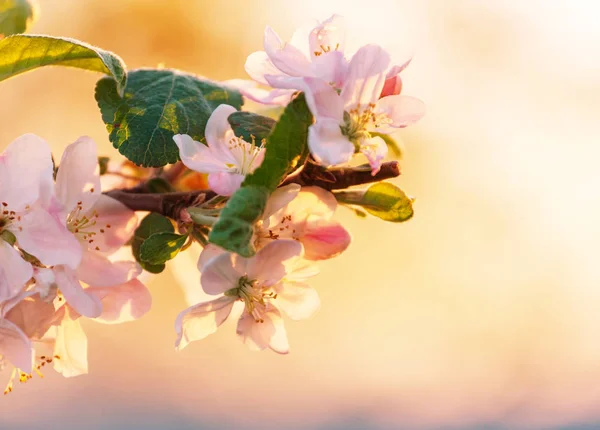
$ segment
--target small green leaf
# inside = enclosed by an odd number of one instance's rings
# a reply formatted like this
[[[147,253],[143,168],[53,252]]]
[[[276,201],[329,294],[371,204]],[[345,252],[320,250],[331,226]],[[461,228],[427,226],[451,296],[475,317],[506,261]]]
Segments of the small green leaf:
[[[409,220],[414,215],[413,206],[413,200],[404,193],[401,189],[390,183],[382,182],[373,185],[363,192],[359,191],[344,191],[335,193],[336,199],[341,203],[360,206],[365,209],[368,213],[386,221],[395,222],[403,222]]]
[[[146,181],[146,187],[149,193],[161,193],[174,192],[175,190],[171,184],[163,178],[157,177],[150,179]]]
[[[34,6],[27,0],[0,0],[0,35],[8,36],[13,34],[24,33],[26,30],[28,25],[34,18]]]
[[[165,70],[141,69],[130,72],[123,97],[119,96],[113,80],[100,79],[96,86],[96,98],[111,141],[120,153],[136,164],[146,167],[159,167],[179,161],[179,151],[173,139],[174,134],[187,134],[197,141],[203,141],[206,124],[213,110],[220,104],[228,104],[240,109],[243,103],[241,94],[234,90],[224,88],[215,83],[200,80],[194,76],[174,70]]]
[[[103,175],[107,173],[108,169],[108,165],[110,161],[109,157],[101,156],[102,157],[98,157],[98,162],[100,171],[99,172],[100,175]]]
[[[235,112],[228,117],[228,121],[232,128],[235,135],[243,139],[248,142],[252,142],[253,137],[258,144],[270,134],[276,122],[276,121],[271,118],[249,112]]]
[[[180,235],[173,233],[164,232],[154,234],[145,240],[140,247],[140,260],[145,263],[153,266],[162,265],[167,261],[173,259],[179,252],[185,243],[188,237],[187,235]]]
[[[251,241],[253,234],[254,225],[262,215],[271,191],[266,188],[259,186],[250,185],[240,188],[230,199],[225,207],[222,211],[218,221],[213,227],[209,236],[209,241],[223,248],[246,257],[252,256],[256,251],[254,245]]]
[[[308,128],[312,123],[312,116],[306,104],[304,95],[300,94],[286,108],[280,119],[275,125],[267,140],[265,157],[263,163],[250,175],[246,176],[241,188],[234,193],[221,213],[209,236],[209,241],[227,250],[232,251],[246,257],[253,256],[256,250],[252,241],[254,225],[262,216],[269,196],[287,175],[304,163],[308,154],[307,140],[308,136]]]
[[[107,74],[118,92],[122,93],[126,85],[127,77],[125,65],[119,57],[112,53],[73,39],[53,37],[49,36],[17,34],[0,40],[0,81],[30,70],[45,66],[61,66],[74,67]]]
[[[403,151],[399,143],[389,135],[381,133],[373,132],[369,133],[374,137],[378,137],[382,138],[391,152],[395,158],[401,160],[403,156]]]
[[[266,151],[263,163],[250,175],[246,177],[243,186],[250,185],[264,186],[272,192],[288,174],[304,164],[309,152],[307,143],[308,135],[308,129],[312,122],[313,117],[306,103],[304,94],[299,94],[286,108],[267,139]]]
[[[166,233],[174,233],[174,228],[172,223],[168,218],[156,213],[149,213],[141,222],[135,232],[132,243],[132,253],[143,269],[151,273],[161,273],[165,268],[165,264],[158,264],[154,265],[141,261],[140,255],[142,245],[146,239],[155,234]]]

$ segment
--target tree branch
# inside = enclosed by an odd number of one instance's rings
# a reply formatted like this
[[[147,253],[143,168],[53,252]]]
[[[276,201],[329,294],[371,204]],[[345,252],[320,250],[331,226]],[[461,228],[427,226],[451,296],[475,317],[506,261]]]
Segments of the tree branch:
[[[391,179],[400,175],[400,167],[398,161],[390,161],[382,164],[378,173],[374,175],[371,174],[371,169],[358,169],[354,167],[350,167],[328,170],[314,163],[308,162],[301,171],[289,176],[281,185],[285,185],[295,183],[305,186],[318,186],[329,191],[340,189],[345,189],[354,186],[377,182],[387,179]]]
[[[200,204],[216,196],[212,190],[199,190],[187,192],[157,193],[148,193],[146,186],[142,183],[132,188],[124,189],[116,189],[103,193],[119,201],[134,211],[145,211],[156,212],[174,219],[180,219],[180,214],[183,209]],[[400,176],[400,167],[397,161],[382,163],[380,171],[376,175],[372,175],[370,169],[363,169],[350,167],[331,170],[327,170],[320,166],[310,162],[306,164],[302,170],[288,177],[281,185],[286,185],[294,183],[304,186],[317,186],[329,190],[344,189],[354,186],[376,182]]]

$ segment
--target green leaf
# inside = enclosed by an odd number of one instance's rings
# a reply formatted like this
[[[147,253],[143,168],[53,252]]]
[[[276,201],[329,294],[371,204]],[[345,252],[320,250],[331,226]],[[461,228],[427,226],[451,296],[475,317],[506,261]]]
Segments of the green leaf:
[[[228,121],[232,128],[235,135],[243,139],[248,142],[252,142],[253,137],[258,144],[264,139],[266,139],[271,132],[276,122],[276,121],[271,118],[249,112],[235,112],[228,117]]]
[[[246,176],[243,186],[250,185],[264,186],[272,192],[288,174],[304,164],[309,152],[307,143],[308,133],[308,128],[312,123],[312,115],[306,103],[304,94],[299,94],[286,108],[267,139],[266,151],[263,163],[250,175]]]
[[[288,105],[267,139],[265,158],[261,166],[245,178],[241,188],[234,193],[221,213],[209,236],[209,241],[227,250],[232,251],[246,257],[254,255],[256,250],[252,241],[254,225],[262,216],[269,196],[287,175],[305,162],[308,152],[307,140],[308,134],[308,128],[312,123],[312,116],[306,104],[304,96],[302,93]]]
[[[0,35],[8,36],[13,34],[24,33],[26,30],[28,25],[34,18],[34,9],[32,4],[27,0],[0,0]]]
[[[254,245],[251,241],[253,234],[254,225],[262,215],[271,191],[264,187],[251,185],[240,188],[230,199],[225,207],[222,211],[218,221],[213,227],[209,236],[209,241],[227,250],[232,251],[245,257],[251,257],[256,251]]]
[[[156,213],[149,213],[141,222],[135,232],[132,243],[132,253],[143,269],[151,273],[161,273],[165,268],[165,264],[160,264],[152,265],[141,260],[140,256],[141,252],[141,248],[145,240],[153,235],[163,233],[174,233],[174,228],[172,223],[168,218]]]
[[[99,172],[100,176],[106,174],[108,170],[108,166],[110,161],[109,157],[101,156],[102,157],[98,157],[98,162],[100,171]]]
[[[169,182],[163,178],[157,177],[150,179],[146,181],[146,187],[149,193],[163,193],[174,192],[175,190]]]
[[[153,266],[162,265],[167,261],[173,259],[179,252],[185,243],[188,237],[187,235],[180,235],[173,233],[163,232],[154,234],[145,240],[140,247],[140,260],[145,263]]]
[[[361,206],[370,214],[386,221],[395,222],[403,222],[409,220],[414,215],[413,206],[413,199],[407,196],[401,189],[390,183],[381,182],[373,185],[363,192],[359,191],[344,191],[335,193],[336,199],[341,203]]]
[[[111,141],[120,153],[136,164],[146,167],[159,167],[179,161],[179,151],[173,139],[174,134],[187,134],[197,141],[203,141],[206,124],[213,110],[220,104],[229,104],[238,109],[244,104],[240,92],[222,87],[215,83],[200,80],[194,76],[174,70],[141,69],[130,72],[123,97],[119,96],[113,80],[105,79],[99,80],[96,86],[96,98]]]
[[[381,133],[373,132],[369,133],[374,137],[378,137],[382,138],[391,152],[395,158],[401,160],[403,157],[403,151],[399,143],[389,135]]]
[[[0,41],[0,81],[30,70],[45,66],[66,66],[104,73],[111,76],[111,80],[119,93],[123,93],[127,80],[127,75],[125,65],[121,59],[113,53],[105,51],[82,42],[72,39],[38,35],[28,35],[20,34],[7,37]]]

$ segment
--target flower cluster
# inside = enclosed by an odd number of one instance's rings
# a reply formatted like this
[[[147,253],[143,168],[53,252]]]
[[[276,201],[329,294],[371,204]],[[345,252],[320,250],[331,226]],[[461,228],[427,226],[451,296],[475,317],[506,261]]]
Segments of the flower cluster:
[[[414,97],[401,95],[402,85],[400,74],[410,63],[410,59],[400,64],[392,64],[390,55],[379,45],[365,45],[350,56],[345,51],[345,24],[342,17],[334,15],[307,32],[305,28],[298,30],[289,43],[283,43],[279,36],[269,27],[265,30],[263,51],[253,53],[247,58],[246,71],[256,82],[273,87],[271,91],[261,91],[251,87],[241,89],[249,98],[262,103],[279,103],[287,101],[294,91],[304,91],[316,122],[311,126],[308,144],[312,154],[322,165],[333,166],[348,162],[356,152],[366,156],[375,175],[387,153],[387,146],[379,134],[387,134],[417,122],[424,114],[424,104]]]
[[[401,222],[412,217],[412,199],[394,185],[380,181],[400,175],[397,162],[384,162],[391,139],[383,136],[415,122],[425,113],[422,101],[402,94],[401,73],[411,60],[395,65],[383,47],[366,44],[350,55],[346,49],[344,20],[336,14],[318,25],[297,31],[287,44],[270,28],[265,30],[264,50],[249,55],[245,68],[254,81],[232,81],[222,84],[198,80],[177,71],[139,70],[145,81],[135,90],[116,88],[98,104],[123,96],[123,103],[102,112],[112,141],[146,135],[123,152],[131,160],[120,166],[98,156],[95,142],[84,136],[68,146],[56,165],[46,142],[33,134],[24,135],[12,142],[0,156],[0,368],[13,367],[5,393],[12,391],[15,379],[24,382],[49,365],[66,377],[87,373],[87,340],[80,323],[82,317],[102,323],[119,323],[138,319],[151,309],[151,295],[140,279],[142,272],[161,273],[167,261],[194,245],[203,247],[197,264],[200,282],[193,287],[211,297],[182,311],[175,321],[177,350],[213,333],[229,318],[238,318],[236,333],[249,348],[287,354],[289,346],[283,317],[298,320],[310,317],[320,306],[319,295],[307,282],[318,273],[317,262],[338,256],[350,246],[351,234],[333,217],[340,203],[364,217],[369,213],[388,221]],[[158,92],[165,79],[149,79],[154,72],[170,77],[169,101],[154,124],[155,103],[125,112],[150,90]],[[255,102],[286,106],[279,120],[248,112],[239,112],[243,96]],[[188,104],[206,115],[195,122],[181,106]],[[164,154],[155,155],[148,139],[162,139]],[[99,89],[125,83],[114,73]],[[356,153],[367,157],[368,164],[357,166],[351,163]],[[367,183],[376,183],[367,190],[342,190]],[[181,161],[166,167],[173,150]],[[152,212],[139,220],[135,212]],[[237,99],[237,107],[221,102]]]
[[[357,152],[366,155],[373,176],[377,173],[387,153],[387,145],[381,136],[414,123],[424,115],[424,104],[416,98],[400,94],[402,87],[401,73],[411,61],[392,66],[390,55],[379,45],[365,45],[352,55],[345,54],[345,24],[342,17],[334,15],[308,31],[304,28],[294,34],[290,43],[284,43],[271,27],[266,28],[264,38],[264,50],[250,55],[246,62],[246,71],[256,82],[273,88],[267,91],[247,83],[235,82],[247,98],[263,104],[287,104],[298,90],[304,92],[315,122],[309,127],[308,145],[314,161],[326,167],[348,163]],[[318,308],[319,302],[316,292],[305,284],[305,280],[317,272],[309,261],[332,258],[350,245],[350,234],[331,218],[337,205],[336,197],[321,188],[286,185],[272,194],[261,220],[256,223],[253,240],[258,251],[255,257],[245,258],[210,245],[203,250],[198,264],[204,293],[219,296],[214,300],[197,304],[182,312],[176,322],[178,348],[213,333],[229,316],[236,300],[244,304],[236,333],[251,347],[261,349],[268,347],[279,353],[287,353],[288,345],[281,317],[281,310],[293,319],[307,318]],[[206,146],[187,135],[176,135],[174,139],[179,148],[182,162],[191,170],[208,174],[208,183],[216,193],[229,196],[239,188],[246,175],[250,174],[261,164],[265,149],[235,135],[227,119],[236,109],[222,104],[210,117],[206,131]]]
[[[87,373],[86,338],[79,321],[83,317],[106,323],[117,323],[139,318],[148,311],[151,301],[148,289],[137,279],[142,270],[135,261],[116,261],[112,257],[129,239],[136,226],[136,214],[116,200],[101,194],[96,144],[85,136],[66,148],[54,180],[54,165],[48,144],[36,135],[24,135],[12,143],[0,156],[0,198],[3,209],[0,218],[0,359],[3,368],[7,361],[14,367],[5,392],[11,392],[15,377],[23,382],[32,377],[32,372],[41,373],[42,368],[52,362],[55,370],[67,377]]]

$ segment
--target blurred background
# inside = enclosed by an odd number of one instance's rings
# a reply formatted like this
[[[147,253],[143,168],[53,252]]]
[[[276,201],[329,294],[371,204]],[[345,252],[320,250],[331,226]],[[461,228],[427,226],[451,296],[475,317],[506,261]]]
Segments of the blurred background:
[[[414,52],[413,64],[403,73],[404,93],[424,99],[429,109],[424,121],[400,133],[406,151],[398,184],[417,199],[415,218],[404,225],[387,224],[373,218],[362,220],[340,207],[338,217],[355,236],[348,252],[321,265],[322,273],[312,283],[319,290],[323,306],[312,320],[287,325],[292,351],[288,356],[251,352],[235,338],[233,324],[227,324],[216,334],[175,353],[173,320],[187,305],[180,285],[198,289],[195,248],[169,264],[171,270],[148,281],[154,296],[153,310],[139,322],[118,326],[84,325],[89,338],[90,375],[67,380],[47,370],[44,380],[35,378],[0,400],[0,428],[9,430],[308,429],[331,430],[429,429],[476,430],[525,429],[600,429],[600,171],[600,48],[599,3],[589,0],[446,0],[352,2],[340,0],[205,1],[201,0],[38,0],[40,15],[30,32],[77,38],[121,55],[130,69],[161,64],[220,80],[244,77],[245,56],[262,48],[262,33],[268,23],[286,40],[297,26],[338,12],[348,19],[350,46],[379,41],[399,59]],[[80,135],[92,135],[105,154],[115,157],[93,96],[94,85],[100,75],[73,69],[45,68],[0,83],[0,150],[22,133],[33,132],[49,140],[57,155]]]

